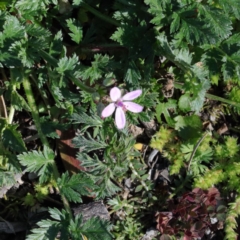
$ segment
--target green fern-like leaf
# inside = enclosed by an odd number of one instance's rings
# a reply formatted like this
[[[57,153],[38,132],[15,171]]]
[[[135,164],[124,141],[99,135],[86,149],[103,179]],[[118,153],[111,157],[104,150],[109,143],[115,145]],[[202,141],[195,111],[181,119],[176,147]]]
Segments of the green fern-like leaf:
[[[159,103],[156,108],[156,114],[157,120],[158,120],[160,124],[161,122],[161,115],[164,115],[166,121],[168,125],[172,127],[174,126],[174,122],[168,110],[169,109],[174,109],[175,111],[176,107],[176,103],[172,101],[170,101],[166,103]]]
[[[71,221],[70,228],[70,230],[72,234],[75,238],[73,239],[81,239],[79,236],[82,236],[82,240],[83,239],[86,238],[90,240],[97,240],[101,239],[108,240],[114,239],[113,238],[109,230],[110,230],[110,226],[108,221],[98,218],[91,218],[84,223],[82,223],[82,217],[83,216],[79,215],[75,218],[75,221]]]
[[[103,162],[99,160],[98,156],[95,153],[93,157],[90,157],[88,154],[84,153],[78,153],[77,157],[81,162],[81,166],[82,166],[88,170],[88,173],[93,174],[91,175],[98,176],[96,175],[102,176],[107,170],[107,165],[103,163]]]
[[[58,235],[60,235],[59,239],[62,240],[70,239],[77,240],[85,240],[86,238],[89,240],[100,240],[98,239],[111,240],[112,236],[110,233],[110,229],[111,227],[108,221],[97,218],[92,218],[83,223],[83,219],[82,215],[77,215],[74,219],[70,219],[69,214],[64,210],[61,211],[55,208],[53,209],[49,208],[50,217],[55,220],[46,219],[41,221],[37,223],[38,228],[33,229],[31,234],[27,236],[26,240],[55,240]]]
[[[200,17],[204,18],[208,23],[208,27],[210,27],[215,33],[219,38],[219,42],[225,39],[231,35],[232,25],[232,23],[229,17],[224,14],[223,13],[220,9],[215,8],[211,8],[208,6],[201,4],[198,5],[198,9],[200,16]]]
[[[185,71],[187,71],[191,70],[192,67],[190,63],[191,63],[192,59],[191,54],[186,50],[173,50],[168,41],[166,37],[162,34],[160,34],[160,35],[155,38],[157,38],[159,53],[159,55],[163,55],[164,56],[169,60],[176,64],[179,68]]]
[[[60,31],[58,32],[57,32],[52,41],[50,45],[49,54],[55,58],[58,58],[62,52],[63,51],[62,36],[62,32]]]
[[[31,111],[31,110],[25,99],[16,91],[12,91],[11,94],[11,102],[12,104],[16,109],[17,110],[21,111],[23,109],[27,111]]]
[[[164,11],[167,5],[170,9],[171,4],[171,0],[162,0],[164,1],[158,0],[146,0],[144,1],[149,7],[148,12],[152,14],[154,16],[152,20],[151,19],[151,23],[155,24],[159,26],[162,20],[166,15],[165,16],[165,11]]]
[[[52,240],[56,239],[57,235],[61,228],[61,225],[58,223],[60,222],[49,220],[43,220],[38,223],[39,228],[36,228],[31,231],[32,232],[31,234],[27,236],[26,240]]]
[[[54,157],[55,157],[54,152],[50,149],[48,147],[44,146],[44,148],[43,152],[38,152],[34,150],[34,151],[21,154],[17,156],[18,159],[23,166],[26,166],[26,171],[33,172],[37,172],[38,176],[40,177],[39,179],[40,183],[43,183],[48,181],[53,171]]]
[[[3,26],[3,33],[4,39],[10,39],[19,38],[23,38],[24,34],[24,28],[16,17],[11,15],[12,16],[8,16],[5,18],[5,22]]]
[[[175,37],[178,41],[179,42],[183,40],[181,39],[186,39],[188,43],[192,44],[200,44],[200,45],[204,44],[209,43],[213,44],[217,42],[217,37],[211,29],[207,26],[205,24],[203,21],[197,19],[187,18],[183,18],[182,21],[181,27]]]
[[[230,37],[222,42],[221,44],[213,46],[214,45],[205,45],[204,48],[205,52],[202,56],[202,60],[201,60],[209,71],[209,74],[212,75],[219,74],[219,72],[222,72],[224,80],[228,80],[236,77],[239,78],[240,76],[240,66],[239,68],[240,58],[239,56],[240,52],[240,47],[239,42],[238,40],[240,36],[239,33],[238,34],[234,34]]]
[[[21,15],[27,19],[34,20],[34,17],[43,17],[47,12],[50,4],[56,2],[53,0],[20,0],[16,2],[16,6],[15,7],[17,8]]]
[[[116,192],[120,190],[120,188],[118,187],[111,181],[110,176],[111,175],[109,169],[108,164],[104,163],[98,159],[97,154],[92,157],[85,153],[79,153],[77,157],[81,162],[81,165],[86,168],[88,175],[93,179],[94,183],[98,185],[99,188],[96,191],[96,199],[100,199],[114,195]]]
[[[217,2],[222,8],[229,16],[232,16],[233,13],[234,15],[237,19],[240,19],[240,2],[235,0],[217,0]]]
[[[95,54],[94,57],[94,61],[92,61],[92,66],[90,67],[81,67],[80,71],[77,72],[76,75],[84,80],[88,80],[89,79],[91,84],[92,84],[97,80],[103,77],[105,73],[105,70],[108,65],[110,61],[110,57],[107,55]]]
[[[69,219],[70,218],[68,213],[64,210],[61,211],[55,208],[53,209],[49,208],[49,212],[51,216],[51,217],[56,220],[51,220],[49,219],[43,220],[37,223],[38,227],[38,228],[33,229],[31,234],[27,236],[27,240],[55,240],[59,232],[60,234],[60,238],[61,240],[68,239],[70,235],[68,231]]]
[[[69,32],[69,34],[73,41],[77,43],[78,45],[81,42],[83,34],[82,29],[78,22],[76,20],[72,19],[68,19],[67,21],[67,25],[69,28],[71,32],[70,34]]]
[[[84,112],[82,111],[78,111],[78,113],[73,113],[71,116],[71,120],[75,123],[81,123],[85,125],[85,127],[80,130],[83,132],[88,128],[91,127],[100,127],[102,126],[102,122],[101,118],[96,115],[92,115],[90,116]]]
[[[74,54],[73,56],[68,58],[69,57],[64,57],[59,60],[58,64],[58,68],[56,70],[59,72],[57,73],[63,74],[65,72],[74,70],[79,63],[77,55]]]
[[[105,142],[101,141],[97,141],[92,138],[89,133],[87,133],[88,137],[88,138],[83,137],[85,136],[80,135],[76,136],[72,141],[75,147],[81,149],[81,151],[88,152],[99,149],[104,148],[106,148],[108,146]]]
[[[74,175],[70,177],[68,173],[64,173],[57,181],[59,189],[60,189],[60,193],[66,197],[69,201],[74,201],[72,202],[78,203],[82,202],[81,196],[85,195],[90,195],[90,190],[94,190],[96,187],[91,179],[86,174],[80,173]]]
[[[138,81],[141,79],[141,75],[137,67],[136,68],[136,64],[132,61],[130,61],[129,64],[128,68],[126,72],[125,78],[124,80],[128,83],[135,85],[137,85]]]

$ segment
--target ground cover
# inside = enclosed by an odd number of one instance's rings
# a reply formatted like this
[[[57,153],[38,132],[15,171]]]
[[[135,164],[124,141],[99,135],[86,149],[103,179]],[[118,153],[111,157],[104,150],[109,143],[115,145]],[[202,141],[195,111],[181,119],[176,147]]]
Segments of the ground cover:
[[[0,211],[0,239],[51,239],[102,240],[115,239],[119,240],[218,239],[237,239],[240,208],[239,186],[240,162],[239,140],[240,78],[240,2],[236,0],[199,1],[187,0],[117,0],[110,2],[99,0],[37,0],[0,1]]]

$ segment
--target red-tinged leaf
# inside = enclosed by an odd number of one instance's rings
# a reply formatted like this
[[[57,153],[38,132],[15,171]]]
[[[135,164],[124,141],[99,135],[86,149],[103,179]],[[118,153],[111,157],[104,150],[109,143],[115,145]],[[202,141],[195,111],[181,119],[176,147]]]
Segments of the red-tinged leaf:
[[[217,204],[217,200],[221,199],[220,198],[220,193],[217,188],[213,188],[215,187],[211,188],[208,190],[207,197],[208,198],[206,202],[204,203],[207,205],[215,205]]]
[[[172,228],[169,224],[169,222],[172,218],[172,213],[170,212],[160,212],[156,214],[157,217],[156,222],[157,220],[157,224],[156,228],[162,233],[166,233],[173,234],[174,232],[174,230]]]
[[[76,173],[80,170],[84,171],[85,169],[80,165],[81,163],[80,161],[76,159],[76,155],[78,151],[78,149],[74,148],[72,144],[72,140],[75,136],[75,133],[73,129],[68,129],[70,130],[64,131],[57,130],[57,134],[58,134],[60,138],[57,141],[57,143],[61,158],[63,162],[65,169],[71,172],[72,173]]]
[[[190,195],[189,195],[185,198],[190,202],[195,202],[195,197],[193,197]]]
[[[183,240],[192,240],[192,235],[190,231],[186,231],[184,234]]]
[[[199,188],[196,188],[191,191],[194,193],[199,194],[203,194],[203,190]]]

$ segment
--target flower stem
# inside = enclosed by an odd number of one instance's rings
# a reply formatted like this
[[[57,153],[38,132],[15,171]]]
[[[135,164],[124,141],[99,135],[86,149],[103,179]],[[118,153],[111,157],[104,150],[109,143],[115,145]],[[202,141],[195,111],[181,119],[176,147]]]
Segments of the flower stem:
[[[43,145],[48,146],[49,146],[48,140],[47,139],[45,135],[43,134],[40,123],[40,118],[38,112],[38,111],[34,97],[30,83],[28,76],[27,77],[24,73],[23,81],[23,85],[24,89],[31,112],[35,125],[39,135],[41,141]]]
[[[10,79],[12,88],[11,103],[9,114],[8,119],[8,123],[10,124],[12,123],[15,112],[15,109],[12,103],[13,92],[17,91],[16,90],[16,84],[13,78],[13,75],[11,69],[10,72]]]
[[[40,119],[32,90],[28,76],[24,75],[23,80],[23,85],[28,102],[29,106],[31,110],[32,116],[36,126],[38,133],[43,145],[49,147],[49,144],[47,139],[45,135],[43,134],[40,123]],[[59,177],[60,176],[55,162],[54,161],[53,168],[53,174],[54,180],[56,184],[56,189],[59,193],[60,192],[58,187],[57,184],[57,180]],[[65,208],[68,213],[69,213],[71,218],[72,218],[72,212],[68,201],[65,196],[61,195],[62,200]]]
[[[208,131],[204,133],[204,134],[197,143],[193,150],[188,162],[187,170],[189,171],[190,169],[191,163],[194,156],[198,148],[202,142],[206,137],[209,133]]]
[[[70,205],[68,201],[65,196],[60,194],[61,196],[62,201],[65,209],[70,215],[71,219],[73,219],[72,211],[70,207]],[[53,165],[53,176],[56,184],[55,189],[56,187],[57,192],[61,192],[60,191],[57,185],[57,180],[60,176],[55,162]]]

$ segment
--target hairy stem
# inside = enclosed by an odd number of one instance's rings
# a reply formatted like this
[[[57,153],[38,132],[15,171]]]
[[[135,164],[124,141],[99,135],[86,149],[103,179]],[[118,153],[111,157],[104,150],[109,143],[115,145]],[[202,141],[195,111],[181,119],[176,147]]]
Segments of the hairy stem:
[[[68,201],[65,196],[61,195],[61,197],[65,210],[69,213],[71,218],[73,219],[73,217],[69,202]],[[55,182],[56,183],[57,183],[57,181],[57,180],[60,176],[56,165],[54,162],[53,169],[53,174]],[[59,188],[58,188],[57,184],[56,184],[56,187],[55,187],[58,192],[60,192]]]
[[[205,132],[205,133],[200,139],[197,143],[193,150],[193,151],[188,162],[189,162],[188,165],[187,170],[189,171],[192,160],[198,148],[202,142],[208,134],[210,132]]]
[[[6,118],[7,120],[8,117],[6,107],[5,101],[2,95],[0,97],[0,117]]]
[[[15,112],[15,109],[12,103],[12,95],[11,97],[11,103],[8,119],[8,123],[10,124],[12,123]],[[12,87],[12,93],[16,91],[16,83],[14,81],[12,72],[10,69],[10,79]]]
[[[13,118],[15,113],[15,109],[13,105],[11,104],[8,118],[8,123],[11,124],[12,124]],[[16,90],[16,86],[14,84],[13,89],[14,92]]]
[[[35,125],[39,135],[41,141],[43,145],[48,146],[49,146],[48,140],[47,139],[45,135],[43,134],[40,123],[40,118],[38,112],[38,111],[32,90],[29,79],[26,75],[24,75],[23,80],[23,85],[24,89],[31,112]]]

